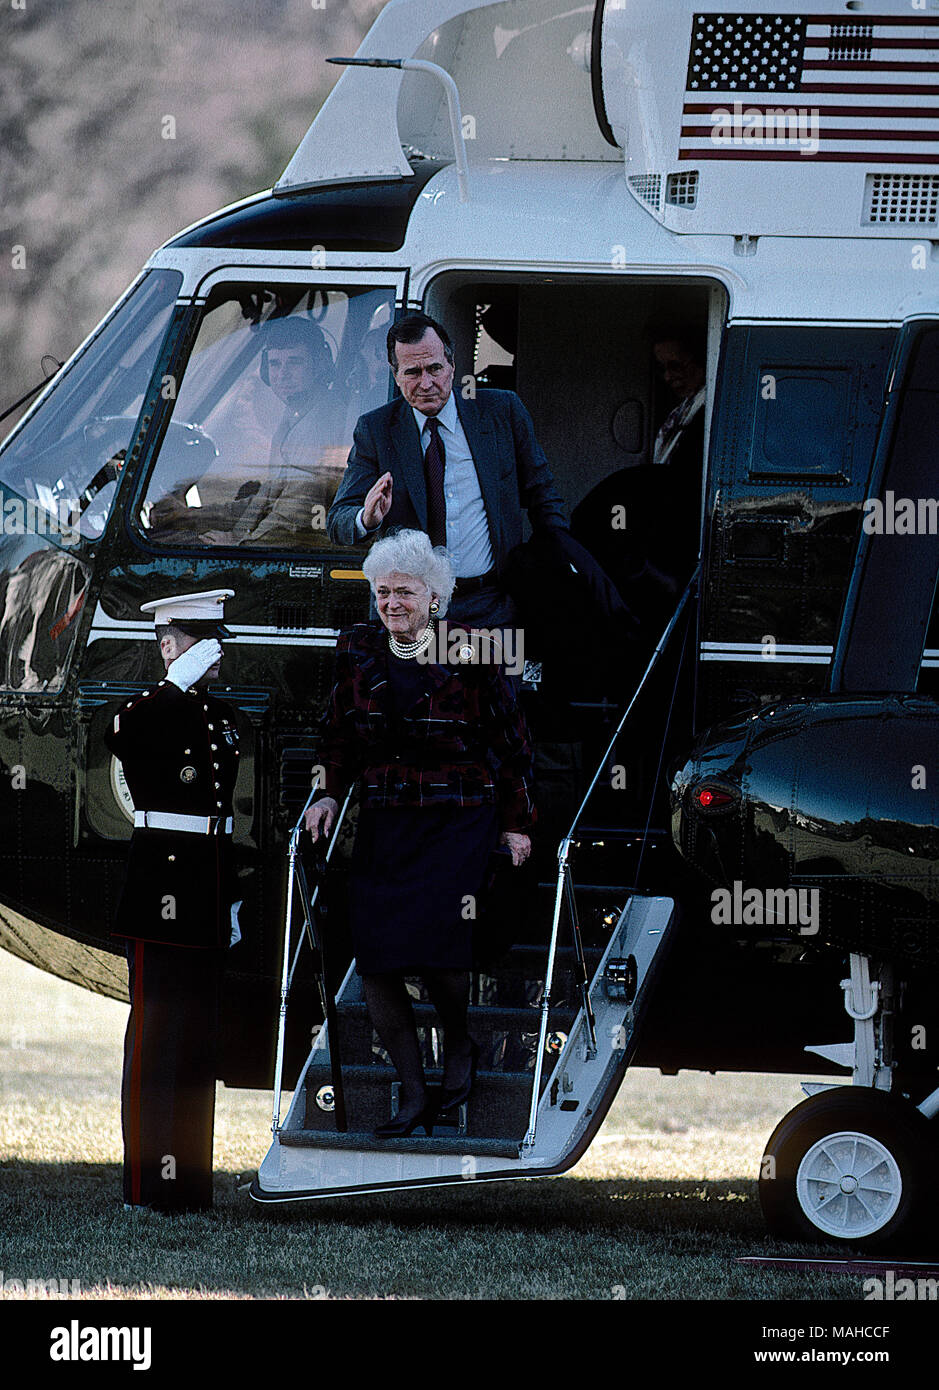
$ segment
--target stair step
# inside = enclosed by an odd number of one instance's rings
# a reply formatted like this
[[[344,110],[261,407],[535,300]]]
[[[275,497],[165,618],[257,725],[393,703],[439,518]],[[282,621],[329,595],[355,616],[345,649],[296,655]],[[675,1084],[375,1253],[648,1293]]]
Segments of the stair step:
[[[533,1066],[541,1015],[537,1002],[519,1005],[471,1005],[467,1011],[469,1033],[481,1047],[484,1065],[498,1049],[503,1056],[503,1067],[492,1067],[493,1072],[505,1072],[504,1059],[508,1059],[508,1070],[523,1071],[529,1064]],[[365,1001],[338,1002],[336,1009],[339,1028],[339,1051],[343,1066],[359,1064],[373,1065],[375,1036]],[[434,1055],[431,1030],[440,1027],[439,1018],[432,1004],[411,1000],[412,1007],[426,1065],[433,1065]],[[579,997],[575,1003],[567,1002],[551,1008],[549,1015],[549,1032],[570,1032],[580,1008]]]
[[[489,969],[479,972],[499,978],[506,975],[516,978],[521,974],[527,979],[542,981],[547,967],[548,950],[546,945],[516,944],[505,954],[492,962]],[[571,946],[559,946],[556,952],[555,971],[552,994],[561,979],[578,967],[575,948]],[[585,947],[584,952],[588,977],[592,976],[603,954],[604,947]]]
[[[537,1034],[540,1023],[540,1007],[537,1003],[525,1006],[481,1005],[470,1005],[467,1012],[468,1032],[481,1043],[477,1030],[492,1033],[515,1031]],[[337,1002],[336,1012],[342,1022],[346,1019],[371,1022],[365,1001]],[[417,1026],[439,1026],[439,1018],[432,1004],[411,999],[411,1003]],[[569,1031],[579,1010],[575,1008],[557,1009],[550,1009],[550,1028]]]
[[[467,1106],[467,1132],[459,1138],[465,1146],[479,1137],[503,1139],[523,1135],[527,1126],[533,1076],[530,1072],[499,1072],[482,1070],[477,1073],[476,1084]],[[379,1063],[368,1065],[343,1065],[342,1073],[347,1119],[351,1129],[368,1133],[392,1118],[392,1084],[399,1079],[393,1067]],[[316,1095],[320,1087],[333,1084],[329,1067],[318,1065],[309,1069],[304,1079],[305,1093],[304,1131],[335,1132],[334,1112],[321,1110],[316,1103]],[[430,1086],[442,1084],[442,1069],[427,1070],[426,1079]]]
[[[333,1131],[305,1130],[293,1131],[281,1130],[278,1137],[281,1144],[288,1147],[348,1149],[382,1152],[413,1152],[488,1156],[518,1158],[522,1135],[517,1139],[474,1137],[467,1135],[451,1138],[436,1134],[430,1137],[416,1135],[392,1140],[379,1140],[369,1131],[353,1131],[339,1132]]]

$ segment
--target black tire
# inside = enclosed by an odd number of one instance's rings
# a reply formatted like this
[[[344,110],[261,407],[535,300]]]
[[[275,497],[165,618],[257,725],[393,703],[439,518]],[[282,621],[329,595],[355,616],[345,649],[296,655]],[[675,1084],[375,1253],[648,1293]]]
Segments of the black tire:
[[[842,1244],[870,1251],[919,1247],[936,1231],[930,1171],[936,1143],[931,1125],[910,1102],[867,1087],[835,1087],[810,1097],[787,1114],[773,1132],[764,1151],[759,1187],[761,1206],[770,1233],[779,1239]]]

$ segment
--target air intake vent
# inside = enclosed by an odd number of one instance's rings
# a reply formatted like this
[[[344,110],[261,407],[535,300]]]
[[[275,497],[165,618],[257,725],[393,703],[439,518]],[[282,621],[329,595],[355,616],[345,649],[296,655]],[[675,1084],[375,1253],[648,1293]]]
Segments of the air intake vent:
[[[936,224],[939,211],[939,175],[915,174],[869,174],[866,179],[865,220],[868,224]]]
[[[699,174],[698,170],[671,174],[667,178],[666,189],[666,203],[673,206],[694,207],[696,203]]]
[[[655,210],[660,210],[662,177],[658,174],[630,175],[628,181],[630,187],[637,196]]]
[[[302,631],[312,626],[310,609],[307,605],[296,603],[281,603],[274,604],[274,624],[279,632]]]

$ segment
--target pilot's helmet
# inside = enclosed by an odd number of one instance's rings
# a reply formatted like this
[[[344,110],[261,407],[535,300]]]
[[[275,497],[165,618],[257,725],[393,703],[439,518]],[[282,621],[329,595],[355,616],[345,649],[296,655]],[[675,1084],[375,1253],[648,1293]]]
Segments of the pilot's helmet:
[[[200,639],[213,637],[230,639],[235,635],[223,624],[225,599],[234,597],[234,591],[226,588],[189,594],[178,595],[151,601],[141,606],[141,612],[153,615],[156,630],[171,625],[188,635]]]

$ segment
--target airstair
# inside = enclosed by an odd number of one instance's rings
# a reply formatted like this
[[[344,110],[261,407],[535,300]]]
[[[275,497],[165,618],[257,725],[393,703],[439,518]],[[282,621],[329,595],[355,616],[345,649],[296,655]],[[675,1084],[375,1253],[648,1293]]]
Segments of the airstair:
[[[472,973],[468,1030],[481,1049],[476,1083],[468,1102],[437,1120],[430,1133],[380,1140],[373,1131],[396,1114],[399,1082],[371,1026],[359,977],[352,962],[334,999],[328,994],[324,945],[316,926],[316,891],[309,895],[298,846],[302,814],[292,835],[271,1145],[250,1190],[258,1202],[281,1202],[460,1182],[551,1175],[566,1171],[584,1154],[602,1122],[633,1057],[677,913],[674,899],[625,890],[615,885],[575,885],[572,870],[578,825],[607,759],[602,761],[560,850],[550,935],[544,944],[514,944]],[[316,956],[325,1024],[317,1031],[284,1119],[280,1120],[286,1012],[291,983],[305,942]],[[441,1045],[435,1012],[417,979],[408,980],[429,1087],[442,1084]],[[599,903],[624,903],[608,916],[611,931],[603,947],[585,946],[579,918]],[[692,591],[693,579],[663,634],[611,742],[612,748],[645,682],[665,648]],[[295,888],[302,907],[303,929],[296,944],[291,938]]]

